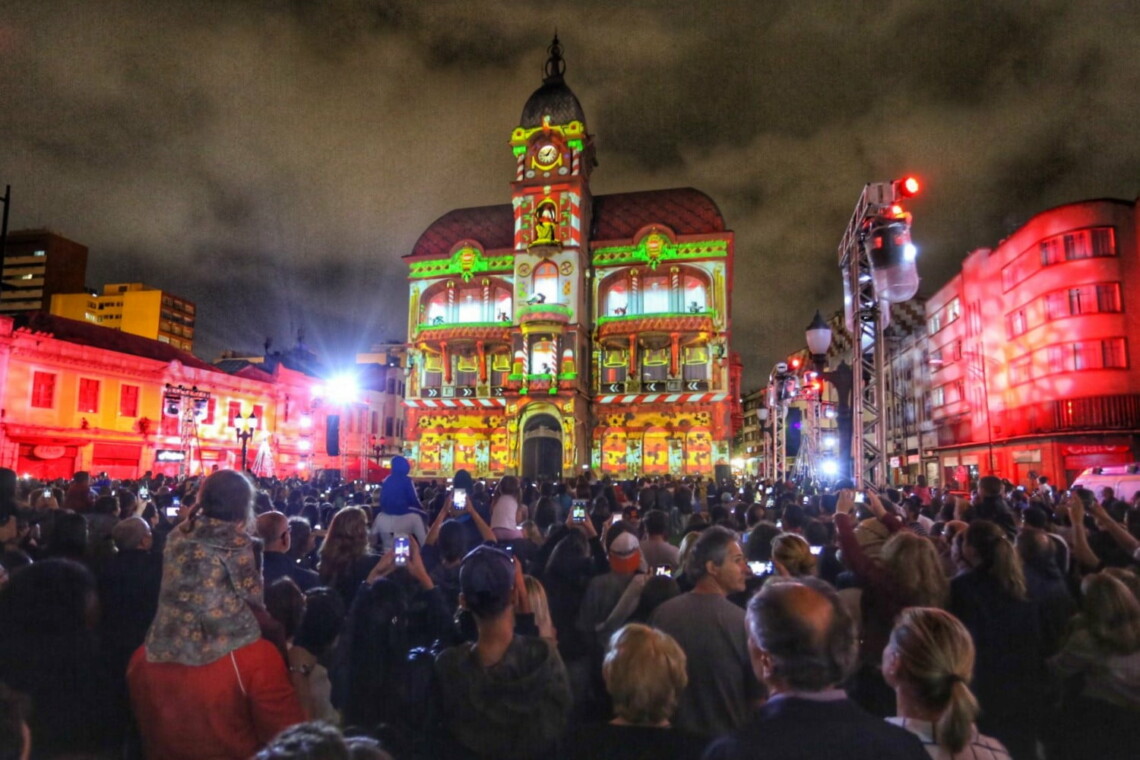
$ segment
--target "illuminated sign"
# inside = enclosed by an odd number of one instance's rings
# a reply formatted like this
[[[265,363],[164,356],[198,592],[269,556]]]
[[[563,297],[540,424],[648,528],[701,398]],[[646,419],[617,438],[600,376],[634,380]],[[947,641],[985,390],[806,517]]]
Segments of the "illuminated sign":
[[[184,452],[180,450],[158,450],[156,453],[156,462],[181,462],[185,461],[186,456]]]

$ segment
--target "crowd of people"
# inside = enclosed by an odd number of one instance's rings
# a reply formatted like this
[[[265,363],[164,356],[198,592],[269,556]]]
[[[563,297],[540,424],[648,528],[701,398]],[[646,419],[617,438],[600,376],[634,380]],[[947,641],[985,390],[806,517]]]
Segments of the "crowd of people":
[[[1058,492],[1044,479],[1021,485],[986,476],[968,496],[915,486],[861,490],[841,482],[828,489],[795,482],[718,482],[684,475],[619,482],[585,473],[572,480],[529,483],[511,475],[489,483],[460,470],[445,482],[412,480],[406,460],[396,456],[391,474],[379,487],[255,479],[231,469],[182,480],[150,475],[124,482],[77,472],[70,482],[43,483],[0,469],[0,758],[147,759],[455,758],[543,759],[949,758],[1051,760],[1136,757],[1140,734],[1140,506],[1088,491]]]

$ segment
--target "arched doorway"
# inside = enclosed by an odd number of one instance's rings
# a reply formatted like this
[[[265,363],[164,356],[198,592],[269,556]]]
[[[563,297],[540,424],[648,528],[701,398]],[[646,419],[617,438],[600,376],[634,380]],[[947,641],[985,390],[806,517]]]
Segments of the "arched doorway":
[[[522,474],[525,479],[561,477],[562,469],[563,446],[561,425],[554,415],[544,413],[533,415],[527,419],[523,432],[522,453]]]

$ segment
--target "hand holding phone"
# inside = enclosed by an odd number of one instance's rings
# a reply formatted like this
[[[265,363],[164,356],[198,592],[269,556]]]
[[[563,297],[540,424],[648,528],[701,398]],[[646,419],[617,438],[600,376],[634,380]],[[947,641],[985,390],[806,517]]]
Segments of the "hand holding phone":
[[[862,491],[857,491],[854,496],[854,500],[856,504],[861,504],[865,503],[866,499],[865,493]]]
[[[460,511],[467,509],[468,497],[467,489],[454,489],[452,495],[452,505],[455,510]]]
[[[587,517],[586,500],[572,500],[571,518],[574,523],[584,523]]]

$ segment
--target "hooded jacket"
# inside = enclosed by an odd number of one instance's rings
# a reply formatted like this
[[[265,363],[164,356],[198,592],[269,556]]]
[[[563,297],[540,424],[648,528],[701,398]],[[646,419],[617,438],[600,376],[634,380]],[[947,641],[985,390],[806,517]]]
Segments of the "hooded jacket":
[[[441,693],[443,724],[456,742],[475,756],[508,760],[517,760],[548,755],[565,729],[572,701],[566,670],[553,644],[539,637],[515,636],[502,661],[489,668],[482,667],[477,658],[474,644],[462,644],[443,651],[436,660],[436,672]]]
[[[380,497],[380,509],[383,513],[395,516],[407,514],[412,511],[421,511],[421,505],[413,483],[408,474],[410,470],[410,465],[407,459],[401,456],[394,456],[391,463],[391,474],[383,481]]]

